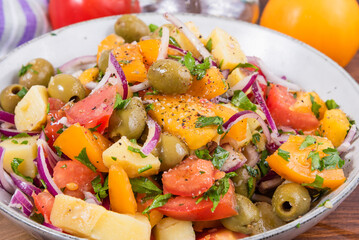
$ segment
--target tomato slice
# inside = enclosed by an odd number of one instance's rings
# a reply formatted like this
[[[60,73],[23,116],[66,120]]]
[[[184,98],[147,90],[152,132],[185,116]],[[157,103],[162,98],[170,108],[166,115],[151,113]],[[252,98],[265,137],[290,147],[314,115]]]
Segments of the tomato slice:
[[[236,208],[237,204],[234,191],[233,183],[229,179],[230,183],[230,187],[228,191],[221,199],[214,212],[210,211],[214,204],[209,200],[203,200],[197,204],[198,196],[197,198],[178,196],[169,200],[164,206],[157,208],[158,211],[167,216],[175,218],[180,220],[195,221],[205,221],[221,219],[233,216],[237,214]]]
[[[296,129],[307,130],[313,130],[319,126],[319,122],[313,113],[304,113],[296,112],[290,109],[290,108],[296,101],[294,97],[289,93],[287,88],[279,85],[273,85],[268,95],[267,101],[267,105],[270,112],[273,118],[277,125],[284,126],[288,126]]]
[[[91,170],[83,164],[77,161],[70,160],[66,161],[61,161],[57,163],[54,169],[53,178],[55,183],[60,189],[65,187],[64,194],[79,198],[84,199],[84,193],[85,191],[94,193],[91,181],[97,177],[97,176],[101,176],[100,173],[96,173]],[[73,183],[77,185],[77,189],[71,188],[75,185],[71,184]],[[72,185],[69,190],[67,183]]]
[[[47,135],[49,145],[52,147],[54,142],[57,138],[59,135],[59,131],[63,128],[63,124],[57,123],[57,121],[63,117],[67,116],[62,108],[65,104],[60,100],[55,98],[50,98],[48,99],[49,107],[49,112],[47,116],[47,122],[46,126],[44,130],[45,132],[46,137]]]
[[[33,192],[32,197],[34,200],[35,205],[39,213],[41,213],[44,217],[45,222],[50,223],[51,223],[50,218],[51,212],[55,199],[49,192],[45,191],[43,192],[42,192],[37,195],[34,193]]]
[[[244,238],[248,236],[242,233],[233,232],[227,229],[223,228],[219,229],[211,229],[206,231],[202,233],[197,233],[196,236],[196,240],[235,240]]]
[[[167,193],[171,193],[175,195],[186,196],[198,196],[206,191],[213,185],[214,181],[214,169],[213,165],[210,161],[199,159],[193,156],[191,156],[185,160],[175,167],[166,172],[162,176],[163,190],[165,194]]]
[[[92,128],[99,125],[98,129],[96,130],[102,134],[108,125],[109,119],[113,111],[117,91],[117,87],[113,85],[106,85],[101,88],[91,95],[78,102],[72,107],[66,111],[66,115],[68,120],[71,124],[78,123],[83,126],[87,128]]]

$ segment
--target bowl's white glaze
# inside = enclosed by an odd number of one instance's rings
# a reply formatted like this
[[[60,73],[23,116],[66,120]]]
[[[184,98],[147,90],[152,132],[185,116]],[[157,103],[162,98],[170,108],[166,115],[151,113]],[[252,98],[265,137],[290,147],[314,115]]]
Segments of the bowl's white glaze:
[[[324,99],[335,99],[342,109],[354,119],[359,121],[359,85],[341,67],[324,55],[305,44],[297,40],[271,30],[255,25],[230,19],[188,14],[178,16],[184,21],[193,21],[206,37],[214,27],[219,27],[225,30],[238,39],[244,52],[248,55],[253,55],[262,58],[271,69],[279,75],[284,75],[292,81],[297,83],[306,90],[315,90]],[[79,56],[96,54],[98,43],[107,35],[113,32],[113,25],[118,17],[109,17],[81,23],[57,30],[52,34],[46,34],[19,47],[3,58],[0,62],[1,83],[0,90],[9,84],[18,80],[17,74],[21,66],[25,64],[30,60],[37,57],[42,57],[48,60],[56,67],[71,59]],[[337,207],[355,188],[358,184],[359,174],[359,141],[356,141],[352,150],[346,157],[347,161],[345,169],[347,180],[343,185],[324,199],[330,199],[334,206],[331,210],[324,207],[316,207],[304,216],[281,227],[246,239],[290,239],[304,232],[321,220]],[[0,211],[8,218],[21,225],[39,239],[79,239],[79,238],[54,231],[29,220],[7,206],[5,198],[0,200]],[[154,14],[140,14],[140,18],[146,22],[160,25],[166,22],[161,16]],[[296,228],[296,224],[300,224],[300,228]]]

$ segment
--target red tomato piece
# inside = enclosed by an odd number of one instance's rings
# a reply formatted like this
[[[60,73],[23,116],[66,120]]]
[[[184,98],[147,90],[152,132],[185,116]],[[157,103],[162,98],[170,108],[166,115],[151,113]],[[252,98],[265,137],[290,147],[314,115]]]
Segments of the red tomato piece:
[[[214,169],[213,165],[210,161],[199,159],[193,156],[184,160],[180,164],[166,172],[162,176],[163,190],[165,194],[170,193],[176,195],[185,196],[189,196],[191,197],[200,195],[206,191],[213,185],[214,181]]]
[[[282,126],[288,126],[300,130],[313,130],[319,126],[319,122],[313,113],[304,113],[296,112],[290,109],[290,108],[296,101],[294,97],[289,93],[287,88],[279,85],[273,85],[268,95],[267,101],[267,105],[270,112],[276,124]]]
[[[61,161],[57,163],[54,169],[53,178],[55,183],[60,189],[65,187],[64,194],[79,198],[84,199],[84,195],[83,192],[85,191],[94,193],[91,181],[97,177],[97,176],[101,176],[100,173],[96,173],[91,170],[83,164],[78,161],[69,160],[67,161]],[[72,183],[76,184],[78,188],[77,189],[68,189],[68,184],[72,184],[71,188],[74,186]]]
[[[249,235],[246,235],[242,233],[233,232],[227,229],[223,228],[219,229],[215,229],[208,230],[205,232],[196,234],[196,240],[235,240],[247,237]]]
[[[59,110],[50,110],[47,116],[47,122],[46,126],[44,130],[45,132],[46,137],[47,135],[49,145],[52,147],[54,142],[60,134],[62,132],[60,131],[63,127],[63,124],[56,122],[67,115],[63,112],[65,111],[61,109]]]
[[[69,109],[65,111],[68,121],[72,124],[78,123],[83,126],[87,128],[92,128],[98,125],[100,125],[97,129],[98,132],[102,134],[108,125],[109,119],[113,111],[117,92],[117,87],[113,85],[106,85],[101,88],[91,95],[76,103]]]
[[[50,223],[51,223],[50,218],[51,212],[55,199],[49,192],[45,191],[43,192],[42,192],[37,195],[34,193],[33,192],[32,197],[34,200],[35,205],[39,213],[41,213],[44,217],[45,222]]]
[[[54,110],[55,111],[60,110],[65,104],[64,102],[59,99],[55,98],[48,98],[49,108],[50,112]]]
[[[157,208],[158,211],[167,216],[175,218],[180,220],[195,221],[205,221],[216,220],[233,216],[237,214],[236,207],[237,209],[237,204],[235,196],[233,184],[230,179],[230,187],[228,191],[221,199],[214,212],[210,211],[214,204],[209,200],[203,200],[196,205],[197,198],[179,196],[170,199],[164,206]]]

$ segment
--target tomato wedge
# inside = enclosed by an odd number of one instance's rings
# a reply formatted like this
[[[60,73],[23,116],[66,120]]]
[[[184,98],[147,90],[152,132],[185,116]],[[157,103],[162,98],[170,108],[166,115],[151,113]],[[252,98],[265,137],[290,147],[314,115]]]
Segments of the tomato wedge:
[[[63,124],[57,123],[58,120],[66,116],[65,112],[61,108],[65,105],[61,100],[54,98],[50,98],[48,99],[49,107],[49,112],[47,116],[47,122],[46,126],[44,130],[46,137],[47,135],[49,146],[53,146],[54,141],[56,140],[59,135],[60,130],[63,128]]]
[[[43,192],[42,192],[37,195],[34,193],[33,192],[32,197],[34,200],[35,205],[39,213],[41,213],[44,217],[45,222],[50,223],[51,223],[50,218],[51,212],[55,199],[49,192],[45,191]]]
[[[171,193],[175,195],[186,196],[198,196],[206,191],[213,185],[214,181],[214,169],[213,165],[210,161],[199,159],[193,156],[191,156],[184,160],[180,164],[166,172],[162,176],[163,189],[164,193]]]
[[[244,233],[233,232],[227,229],[223,228],[219,229],[211,229],[201,233],[196,234],[196,240],[235,240],[244,238],[248,236],[249,235],[242,234]]]
[[[66,115],[68,120],[71,124],[78,123],[83,126],[87,128],[92,128],[99,125],[98,129],[96,130],[102,134],[108,125],[109,119],[113,111],[117,91],[117,87],[113,85],[106,85],[101,88],[91,95],[78,102],[72,107],[66,111]]]
[[[214,204],[209,200],[203,200],[197,204],[198,196],[197,198],[178,196],[169,200],[164,206],[157,208],[158,211],[167,216],[175,218],[180,220],[195,221],[204,221],[215,220],[230,217],[236,215],[237,213],[236,209],[237,205],[234,190],[233,184],[230,179],[230,187],[228,191],[221,199],[219,203],[214,212],[210,211]]]
[[[319,122],[313,113],[306,113],[296,112],[291,110],[291,106],[296,102],[295,98],[289,93],[287,88],[279,85],[273,85],[268,95],[267,104],[269,110],[273,118],[277,125],[284,126],[288,126],[300,130],[313,130],[319,126]]]

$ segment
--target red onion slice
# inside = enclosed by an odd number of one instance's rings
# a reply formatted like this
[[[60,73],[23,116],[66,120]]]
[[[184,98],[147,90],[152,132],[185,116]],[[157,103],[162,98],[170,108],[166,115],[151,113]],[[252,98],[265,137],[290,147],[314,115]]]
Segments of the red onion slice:
[[[72,73],[79,70],[84,70],[88,68],[88,67],[95,66],[96,64],[97,59],[96,56],[91,56],[83,56],[75,58],[67,62],[58,68],[62,73]]]
[[[10,175],[15,185],[24,193],[29,196],[31,196],[34,191],[36,193],[34,194],[39,194],[41,191],[42,190],[38,188],[32,184],[21,177],[16,175],[17,174],[11,173]]]
[[[247,118],[251,118],[255,119],[259,122],[268,141],[269,143],[271,140],[271,135],[269,130],[265,122],[264,121],[258,114],[248,110],[247,110],[236,113],[232,116],[228,121],[224,123],[222,127],[224,132],[226,132],[230,130],[230,128],[238,122],[242,120]]]
[[[14,184],[12,180],[7,174],[4,170],[3,167],[3,161],[5,153],[5,149],[2,147],[0,147],[0,182],[3,189],[10,193],[12,193],[15,191]]]
[[[47,187],[47,190],[54,196],[56,196],[58,194],[62,194],[61,190],[58,187],[53,180],[50,173],[48,168],[47,165],[45,156],[44,151],[42,144],[38,142],[37,147],[38,145],[37,162],[38,172],[42,180],[44,180],[45,183]]]
[[[225,79],[227,79],[230,73],[230,70],[229,69],[225,69],[221,71],[222,74]]]
[[[55,226],[49,223],[44,222],[43,225],[47,227],[57,231],[62,232],[62,229]]]
[[[159,51],[157,59],[158,60],[167,58],[168,47],[169,43],[169,29],[166,27],[162,27],[162,32],[161,43],[159,49]]]
[[[45,133],[42,131],[39,138],[37,142],[39,144],[41,144],[45,151],[46,155],[52,163],[53,167],[57,164],[58,161],[61,161],[66,160],[60,157],[53,151],[49,145],[46,140]]]
[[[227,173],[232,172],[238,169],[244,165],[246,163],[247,159],[241,154],[239,154],[235,151],[234,151],[233,147],[229,145],[226,145],[222,147],[229,152],[229,155],[225,162],[222,166],[220,170],[225,172]]]
[[[164,13],[164,18],[170,22],[182,32],[194,46],[204,59],[211,56],[211,55],[208,51],[195,35],[191,32],[185,24],[176,17],[173,15],[169,13]]]
[[[137,92],[143,90],[144,90],[150,87],[150,85],[148,81],[148,80],[144,81],[144,82],[131,86],[130,89],[132,92]]]
[[[99,205],[101,205],[101,202],[99,202],[95,195],[90,192],[84,191],[85,201],[88,203]]]
[[[152,151],[156,146],[160,138],[161,131],[161,127],[152,119],[148,117],[148,118],[146,121],[147,125],[149,129],[148,136],[146,141],[143,146],[141,150],[143,154],[147,155],[151,153]]]
[[[347,152],[349,149],[351,145],[351,143],[355,136],[357,130],[356,125],[352,125],[346,137],[341,145],[337,148],[338,152]]]
[[[246,92],[248,90],[259,75],[257,74],[259,73],[254,73],[245,77],[240,81],[237,83],[232,87],[225,93],[221,96],[230,97],[232,97],[234,93],[234,91],[238,90],[242,90],[243,92]],[[244,90],[242,89],[247,90],[245,91],[243,91]]]
[[[267,80],[268,81],[272,83],[281,85],[293,91],[299,91],[302,89],[297,85],[295,84],[282,79],[276,75],[271,71],[269,69],[260,58],[251,56],[248,56],[247,58],[249,63],[253,64],[259,67],[265,76]]]
[[[14,114],[13,114],[3,111],[0,110],[0,121],[3,121],[8,123],[15,124],[14,119]]]
[[[0,133],[8,137],[12,137],[17,135],[21,133],[26,133],[31,136],[37,135],[41,132],[37,131],[19,131],[15,129],[15,125],[12,124],[7,122],[5,122],[0,125]]]
[[[26,195],[18,189],[16,189],[10,201],[9,207],[20,209],[23,214],[28,217],[31,215],[33,209],[33,205],[32,203]]]

